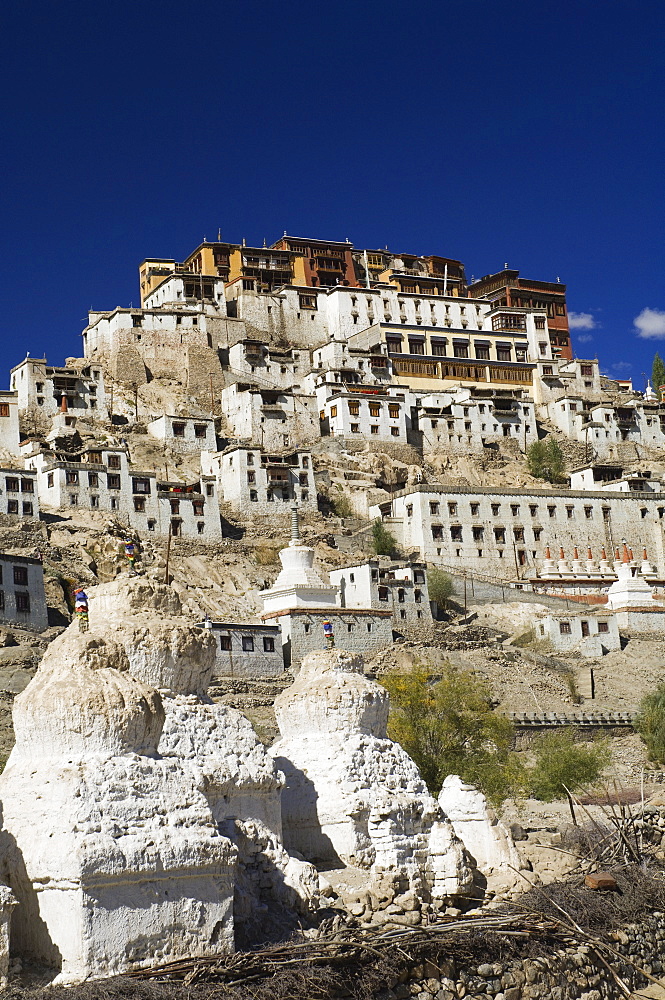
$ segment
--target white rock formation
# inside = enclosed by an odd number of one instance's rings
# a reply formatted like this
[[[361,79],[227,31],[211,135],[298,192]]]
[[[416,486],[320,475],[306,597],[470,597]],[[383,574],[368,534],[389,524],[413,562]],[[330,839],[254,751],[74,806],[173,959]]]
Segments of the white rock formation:
[[[16,743],[0,781],[4,820],[0,844],[6,874],[19,903],[12,920],[12,947],[18,954],[60,970],[59,983],[105,976],[190,955],[207,955],[234,949],[232,911],[236,848],[217,829],[198,770],[176,757],[160,757],[157,751],[165,716],[159,693],[131,676],[125,652],[119,644],[90,633],[80,634],[75,624],[50,645],[33,680],[15,701],[13,714]]]
[[[485,874],[501,870],[518,870],[523,866],[509,831],[497,818],[495,813],[487,804],[485,795],[474,786],[466,783],[458,775],[448,775],[444,781],[438,800],[440,806],[451,822],[455,832],[475,861],[478,869]]]
[[[386,733],[389,703],[387,691],[362,675],[362,657],[337,649],[308,654],[295,683],[276,698],[275,711],[282,738],[270,750],[287,780],[281,800],[285,845],[310,859],[354,865],[376,872],[393,872],[396,879],[406,877],[413,888],[426,888],[437,899],[457,893],[469,883],[471,876],[461,844],[435,799],[428,792],[416,766],[400,746],[389,740]]]
[[[219,832],[232,840],[239,850],[234,909],[234,919],[243,943],[275,931],[275,923],[287,924],[289,911],[305,912],[318,906],[318,874],[312,866],[290,856],[282,844],[281,796],[284,779],[246,718],[231,706],[213,704],[206,694],[215,661],[215,638],[208,630],[195,626],[183,615],[178,597],[170,587],[145,577],[124,578],[94,590],[90,602],[90,621],[93,631],[111,635],[125,647],[133,677],[160,689],[166,717],[158,749],[161,755],[187,761],[197,773]]]

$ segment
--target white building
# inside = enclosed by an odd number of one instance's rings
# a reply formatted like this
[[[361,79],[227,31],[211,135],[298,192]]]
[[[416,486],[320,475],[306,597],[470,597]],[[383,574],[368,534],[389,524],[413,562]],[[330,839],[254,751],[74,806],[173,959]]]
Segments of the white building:
[[[339,388],[328,384],[317,387],[317,396],[320,400],[319,416],[322,436],[333,436],[353,439],[355,437],[378,441],[387,441],[395,443],[407,443],[407,419],[406,392],[395,387],[385,389],[360,386]],[[329,398],[324,398],[331,391]]]
[[[588,609],[577,613],[555,614],[551,613],[539,615],[534,626],[536,638],[549,641],[554,651],[565,653],[574,651],[588,657],[598,657],[621,648],[618,622],[615,614],[601,610],[595,611]]]
[[[291,389],[266,389],[250,383],[235,383],[222,390],[222,406],[230,432],[234,438],[270,451],[308,444],[318,440],[320,436],[318,414],[315,397],[296,394]]]
[[[216,438],[214,420],[205,418],[182,417],[174,415],[164,415],[148,423],[147,428],[148,433],[174,452],[185,454],[206,451],[214,451],[216,447]]]
[[[36,472],[29,470],[6,469],[0,469],[0,513],[21,518],[39,518],[40,508]]]
[[[10,389],[17,393],[19,413],[34,409],[48,417],[55,415],[61,409],[63,398],[66,402],[67,409],[77,416],[89,416],[97,420],[108,420],[108,413],[102,365],[84,364],[77,366],[54,367],[47,365],[46,359],[28,358],[10,370]]]
[[[484,448],[512,438],[523,452],[539,438],[534,403],[527,393],[521,390],[473,390],[469,388],[451,388],[448,392],[413,393],[413,403],[411,409],[413,426],[421,433],[424,452],[437,451],[462,453],[481,452]]]
[[[394,628],[402,626],[432,620],[427,584],[426,567],[424,563],[400,563],[376,558],[365,562],[329,572],[330,581],[338,590],[338,603],[340,607],[365,607],[391,611]]]
[[[42,631],[48,627],[48,614],[45,595],[43,566],[41,560],[16,555],[0,554],[0,622],[17,625],[23,628]]]
[[[272,455],[257,448],[237,446],[222,452],[204,452],[201,456],[201,468],[204,476],[215,476],[220,499],[244,514],[274,514],[278,506],[288,502],[296,502],[300,510],[311,512],[317,511],[317,492],[315,487],[311,452],[300,449],[290,452],[282,450]]]
[[[18,395],[16,391],[0,391],[0,451],[13,456],[20,456],[20,441]]]
[[[290,388],[301,386],[311,368],[309,350],[293,348],[279,349],[255,339],[245,338],[229,348],[227,369],[231,376],[239,376],[242,381],[255,381],[268,387]]]
[[[26,465],[35,470],[41,502],[51,507],[68,509],[82,507],[111,512],[140,533],[150,532],[195,538],[208,542],[221,542],[222,535],[215,477],[202,476],[200,482],[189,484],[158,481],[155,473],[130,469],[125,449],[91,448],[82,453],[78,462],[62,461],[53,453],[40,453],[26,459]]]
[[[231,623],[206,620],[202,625],[212,631],[216,644],[216,654],[214,676],[226,678],[250,678],[255,679],[280,676],[284,673],[284,666],[280,626],[261,623]]]
[[[622,466],[595,463],[591,465],[572,470],[570,477],[570,487],[574,490],[609,490],[615,492],[663,493],[663,483],[658,479],[653,477],[650,471],[634,471],[624,473]]]
[[[536,489],[498,489],[420,485],[398,493],[390,500],[370,508],[370,517],[381,516],[405,550],[417,549],[422,560],[452,569],[492,575],[505,580],[537,578],[544,566],[546,549],[586,552],[589,547],[598,556],[604,546],[612,554],[624,537],[635,552],[649,551],[660,579],[665,578],[665,557],[663,531],[665,520],[665,496],[653,493],[591,492]]]

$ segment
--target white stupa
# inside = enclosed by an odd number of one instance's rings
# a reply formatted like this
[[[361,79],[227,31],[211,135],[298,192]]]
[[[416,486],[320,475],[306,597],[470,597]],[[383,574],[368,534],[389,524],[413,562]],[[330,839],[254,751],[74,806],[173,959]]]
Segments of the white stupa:
[[[653,591],[646,579],[640,574],[635,566],[631,566],[630,554],[624,541],[622,561],[616,568],[618,578],[610,587],[607,594],[607,608],[613,610],[650,607],[653,603],[652,597]],[[646,551],[644,561],[646,561]]]
[[[292,536],[288,546],[279,552],[282,569],[272,587],[262,593],[265,614],[300,607],[307,608],[336,607],[337,587],[325,582],[314,568],[314,549],[303,544],[300,538],[297,507],[291,507]]]

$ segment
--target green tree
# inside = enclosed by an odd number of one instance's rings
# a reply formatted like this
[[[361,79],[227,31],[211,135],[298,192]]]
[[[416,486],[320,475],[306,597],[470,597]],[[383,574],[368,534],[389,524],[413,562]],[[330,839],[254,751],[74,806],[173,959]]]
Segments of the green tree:
[[[429,570],[427,575],[428,591],[430,600],[435,602],[440,609],[444,610],[448,607],[448,602],[454,591],[454,585],[452,579],[449,574],[440,569],[434,567]]]
[[[610,761],[611,757],[608,740],[598,740],[591,744],[580,743],[572,729],[563,729],[542,736],[534,746],[534,763],[527,775],[527,787],[535,798],[548,802],[567,796],[574,823],[576,821],[571,794],[583,788],[596,784]]]
[[[373,523],[372,528],[373,544],[374,550],[377,555],[392,555],[395,551],[397,547],[397,542],[395,537],[385,526],[379,517]]]
[[[534,442],[527,451],[527,462],[529,471],[532,476],[546,480],[552,483],[561,482],[564,478],[564,456],[560,446],[554,437],[550,436],[546,439]]]
[[[657,352],[653,358],[652,373],[652,386],[658,394],[660,385],[665,385],[665,364]]]
[[[646,746],[649,757],[654,763],[665,764],[665,684],[661,684],[655,691],[647,695],[642,699],[634,725]]]
[[[450,774],[456,774],[479,787],[496,804],[522,786],[521,765],[516,754],[510,750],[515,728],[509,719],[493,711],[490,691],[486,683],[470,672],[456,670],[448,665],[440,680],[433,683],[425,667],[417,666],[407,673],[390,672],[381,681],[390,693],[389,736],[401,744],[417,765],[431,793],[437,795],[445,777]]]
[[[341,518],[348,518],[353,516],[354,510],[348,495],[344,492],[341,486],[337,483],[336,492],[330,498],[331,504],[336,515]]]

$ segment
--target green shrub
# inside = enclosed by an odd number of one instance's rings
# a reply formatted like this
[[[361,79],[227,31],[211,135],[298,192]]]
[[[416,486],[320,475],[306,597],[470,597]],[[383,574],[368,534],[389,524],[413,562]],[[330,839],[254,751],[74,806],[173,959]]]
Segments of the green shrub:
[[[427,576],[428,590],[430,600],[435,602],[440,609],[445,610],[448,606],[448,602],[454,591],[454,586],[453,581],[449,574],[438,568],[431,568],[428,572]]]
[[[384,555],[391,556],[395,553],[397,546],[397,541],[394,535],[386,528],[380,518],[373,522],[372,528],[373,544],[374,550],[377,555]]]
[[[581,743],[572,728],[542,735],[534,747],[535,764],[528,770],[527,787],[535,798],[548,802],[567,796],[574,822],[575,818],[571,793],[596,784],[610,761],[611,757],[608,740],[598,740],[591,744]]]
[[[551,436],[544,440],[535,441],[529,448],[527,452],[527,463],[530,474],[536,478],[544,479],[552,483],[561,482],[564,478],[564,455],[556,439]]]
[[[437,795],[445,777],[453,773],[479,787],[496,805],[522,787],[522,767],[517,755],[510,750],[514,732],[512,721],[492,710],[491,693],[486,683],[470,672],[456,670],[448,665],[440,681],[432,682],[426,669],[418,665],[407,673],[390,672],[381,679],[390,694],[389,736],[401,745],[417,764],[421,774],[432,794]]]
[[[348,496],[343,490],[341,486],[337,485],[335,494],[330,497],[331,504],[336,515],[341,518],[348,518],[354,516],[354,509]]]
[[[646,746],[649,757],[652,762],[659,764],[665,763],[665,684],[661,684],[655,691],[647,695],[642,699],[634,725]]]

